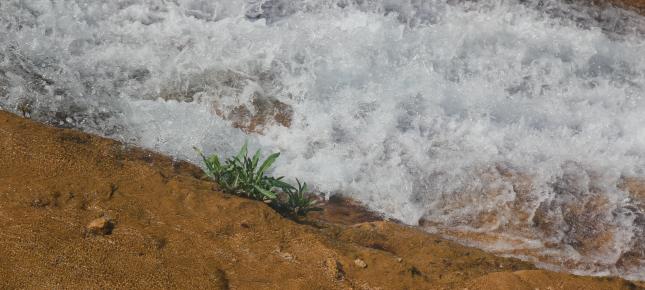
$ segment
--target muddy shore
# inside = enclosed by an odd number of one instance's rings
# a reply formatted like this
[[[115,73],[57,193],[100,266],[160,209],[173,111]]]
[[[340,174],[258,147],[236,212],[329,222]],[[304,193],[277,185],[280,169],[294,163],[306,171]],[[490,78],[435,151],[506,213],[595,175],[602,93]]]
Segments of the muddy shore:
[[[284,218],[263,203],[219,193],[215,184],[207,180],[196,166],[110,140],[72,130],[53,128],[4,112],[0,112],[0,218],[0,251],[0,289],[74,288],[78,289],[121,288],[304,289],[644,289],[642,285],[616,278],[583,277],[535,269],[534,265],[514,259],[497,257],[477,249],[469,248],[420,231],[378,218],[340,201],[329,205],[325,214],[299,221]],[[106,223],[98,231],[87,226],[98,220]]]

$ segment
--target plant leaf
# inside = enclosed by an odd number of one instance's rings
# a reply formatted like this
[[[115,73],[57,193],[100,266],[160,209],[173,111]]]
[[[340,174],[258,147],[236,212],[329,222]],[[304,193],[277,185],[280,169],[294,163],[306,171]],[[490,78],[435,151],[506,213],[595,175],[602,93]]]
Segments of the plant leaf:
[[[255,169],[257,166],[260,158],[261,152],[259,148],[254,155],[252,159],[251,166],[252,164],[252,170],[256,170]]]
[[[195,147],[193,147],[194,151],[195,149],[202,159],[207,169],[205,173],[210,177],[214,179],[219,179],[221,175],[223,169],[219,160],[219,159],[218,155],[214,154],[209,157],[208,157],[199,149]]]
[[[238,187],[239,177],[239,172],[235,174],[235,178],[232,185],[233,188],[237,188]]]
[[[196,147],[193,147],[194,150],[200,155],[208,170],[211,171],[212,171],[210,164],[208,159],[201,150]],[[211,172],[207,172],[209,173]]]
[[[208,158],[207,166],[209,166],[211,171],[215,171],[212,173],[219,173],[221,170],[221,166],[218,155],[217,157],[215,154]]]
[[[268,198],[270,199],[274,199],[277,197],[275,193],[269,190],[264,189],[254,184],[253,187],[263,195]]]
[[[264,172],[273,164],[280,155],[280,153],[273,153],[266,159],[260,167],[258,171],[258,176],[263,176]]]
[[[244,145],[242,147],[239,152],[236,156],[235,159],[239,161],[242,160],[243,157],[246,157],[248,149],[248,141],[245,141]]]
[[[280,180],[274,179],[271,182],[271,184],[275,187],[277,187],[283,190],[293,189],[295,188],[291,185],[287,183]]]

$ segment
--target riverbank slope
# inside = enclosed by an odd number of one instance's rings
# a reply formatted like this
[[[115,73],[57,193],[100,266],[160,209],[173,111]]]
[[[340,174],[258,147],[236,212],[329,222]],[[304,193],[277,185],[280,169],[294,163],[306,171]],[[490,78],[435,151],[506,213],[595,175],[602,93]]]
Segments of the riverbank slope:
[[[215,184],[205,179],[199,167],[151,152],[73,130],[53,128],[0,111],[0,245],[0,288],[76,288],[80,289],[119,288],[310,289],[502,289],[639,289],[638,285],[621,279],[582,277],[536,269],[530,264],[514,259],[497,257],[479,250],[465,247],[409,227],[360,215],[346,219],[349,212],[330,207],[324,217],[296,222],[281,216],[262,203],[217,192]]]

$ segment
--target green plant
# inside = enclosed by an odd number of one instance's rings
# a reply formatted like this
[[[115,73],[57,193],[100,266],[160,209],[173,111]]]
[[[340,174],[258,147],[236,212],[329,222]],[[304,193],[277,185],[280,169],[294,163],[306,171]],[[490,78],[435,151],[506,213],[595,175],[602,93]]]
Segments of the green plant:
[[[221,188],[228,193],[239,195],[244,195],[259,200],[271,201],[277,199],[277,193],[274,188],[283,190],[292,186],[280,180],[284,177],[275,178],[264,174],[279,157],[279,153],[274,153],[268,156],[261,164],[259,163],[261,153],[259,149],[252,157],[248,157],[248,147],[246,142],[236,156],[227,160],[222,164],[217,155],[206,156],[199,150],[195,148],[201,156],[206,166],[206,174],[218,182]]]
[[[306,182],[301,184],[301,182],[297,179],[296,179],[298,187],[296,188],[292,186],[286,190],[286,202],[282,205],[289,213],[298,216],[303,216],[312,211],[318,211],[323,210],[317,206],[318,202],[314,199],[313,200],[307,192],[307,186]]]
[[[277,153],[271,154],[260,164],[261,151],[257,150],[252,157],[248,157],[248,144],[245,142],[238,154],[222,163],[218,155],[206,156],[201,150],[194,148],[202,158],[206,168],[205,173],[220,185],[221,189],[228,193],[247,197],[272,203],[277,210],[296,216],[306,215],[310,211],[322,210],[316,207],[317,203],[307,191],[307,184],[296,179],[298,186],[297,188],[288,183],[283,181],[283,177],[275,177],[265,174],[281,154]]]

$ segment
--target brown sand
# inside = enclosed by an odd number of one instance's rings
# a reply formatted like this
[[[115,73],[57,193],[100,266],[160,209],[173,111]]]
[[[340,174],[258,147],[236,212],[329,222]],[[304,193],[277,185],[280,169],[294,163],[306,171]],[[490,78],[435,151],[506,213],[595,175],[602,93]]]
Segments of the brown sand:
[[[0,111],[0,289],[26,288],[31,289],[73,288],[78,289],[118,288],[157,289],[163,288],[202,289],[473,289],[644,289],[630,282],[615,278],[591,278],[534,269],[533,265],[513,259],[497,257],[479,250],[465,247],[415,229],[384,221],[340,201],[331,204],[324,214],[298,223],[282,217],[263,203],[227,195],[213,190],[217,186],[206,180],[198,167],[143,150],[125,146],[117,142],[70,130],[52,128]],[[95,228],[86,229],[91,222]]]

